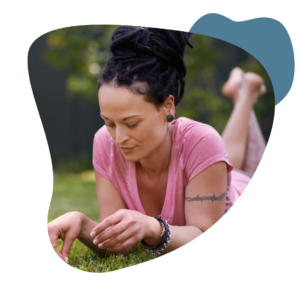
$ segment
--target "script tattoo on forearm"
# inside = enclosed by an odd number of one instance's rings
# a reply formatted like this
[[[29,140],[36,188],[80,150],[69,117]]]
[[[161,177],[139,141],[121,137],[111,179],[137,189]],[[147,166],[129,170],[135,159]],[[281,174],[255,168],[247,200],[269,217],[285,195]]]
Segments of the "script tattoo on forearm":
[[[200,197],[198,194],[196,197],[193,198],[189,197],[184,198],[187,199],[185,200],[189,202],[196,201],[201,201],[201,203],[204,201],[211,200],[212,202],[215,201],[220,201],[226,197],[226,193],[228,192],[225,192],[220,195],[221,196],[216,197],[214,193],[213,192],[213,196],[204,196]]]

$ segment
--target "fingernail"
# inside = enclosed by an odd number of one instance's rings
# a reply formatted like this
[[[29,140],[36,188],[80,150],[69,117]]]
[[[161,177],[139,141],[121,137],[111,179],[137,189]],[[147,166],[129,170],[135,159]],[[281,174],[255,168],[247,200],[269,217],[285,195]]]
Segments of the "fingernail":
[[[98,241],[95,239],[93,242],[95,245],[98,244]]]
[[[102,248],[102,243],[97,246],[100,248]]]
[[[93,237],[94,237],[96,233],[94,232],[93,231],[90,235]]]
[[[69,263],[69,259],[70,258],[66,257],[64,258],[66,263]]]

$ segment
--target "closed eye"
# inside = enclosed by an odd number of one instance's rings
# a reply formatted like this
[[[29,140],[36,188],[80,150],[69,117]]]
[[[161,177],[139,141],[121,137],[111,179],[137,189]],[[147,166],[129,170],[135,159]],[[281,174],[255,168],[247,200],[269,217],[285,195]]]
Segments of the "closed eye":
[[[139,124],[137,123],[133,124],[126,124],[128,128],[133,128],[137,126]],[[115,126],[114,122],[113,124],[108,124],[106,123],[105,125],[110,128],[116,127]]]

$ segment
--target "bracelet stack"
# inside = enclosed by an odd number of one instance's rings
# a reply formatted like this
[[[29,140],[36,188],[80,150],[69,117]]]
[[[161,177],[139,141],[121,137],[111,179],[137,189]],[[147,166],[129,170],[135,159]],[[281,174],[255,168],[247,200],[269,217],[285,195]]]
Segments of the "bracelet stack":
[[[156,219],[160,222],[162,227],[162,231],[159,242],[158,241],[157,245],[153,246],[148,245],[143,239],[141,242],[141,244],[147,249],[147,253],[148,252],[155,255],[159,255],[170,245],[172,238],[172,231],[170,226],[167,222],[167,221],[161,218],[161,216],[157,216],[159,217],[153,217]]]

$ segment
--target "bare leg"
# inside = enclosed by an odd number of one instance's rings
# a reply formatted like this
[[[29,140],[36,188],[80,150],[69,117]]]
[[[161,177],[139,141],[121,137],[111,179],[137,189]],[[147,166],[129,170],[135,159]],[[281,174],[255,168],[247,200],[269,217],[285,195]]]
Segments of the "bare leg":
[[[246,149],[246,153],[243,166],[243,170],[253,175],[257,168],[263,155],[266,145],[264,138],[261,131],[254,112],[255,111],[251,110],[248,131],[247,145]]]
[[[222,135],[224,141],[227,147],[229,156],[229,160],[236,169],[244,170],[250,174],[254,173],[259,163],[265,147],[265,143],[254,113],[252,109],[258,98],[261,94],[265,92],[265,87],[263,84],[263,79],[258,75],[254,73],[248,73],[244,74],[242,70],[238,68],[234,68],[231,73],[229,79],[225,84],[222,91],[225,96],[232,98],[234,104],[234,108]]]

